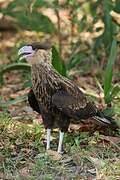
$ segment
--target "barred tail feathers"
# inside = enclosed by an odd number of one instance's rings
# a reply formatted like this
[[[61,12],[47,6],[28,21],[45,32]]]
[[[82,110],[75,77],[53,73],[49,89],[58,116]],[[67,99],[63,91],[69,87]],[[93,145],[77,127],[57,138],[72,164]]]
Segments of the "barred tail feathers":
[[[104,113],[99,111],[97,113],[93,118],[96,120],[109,126],[116,126],[117,128],[117,125],[114,119],[108,116],[104,115]]]

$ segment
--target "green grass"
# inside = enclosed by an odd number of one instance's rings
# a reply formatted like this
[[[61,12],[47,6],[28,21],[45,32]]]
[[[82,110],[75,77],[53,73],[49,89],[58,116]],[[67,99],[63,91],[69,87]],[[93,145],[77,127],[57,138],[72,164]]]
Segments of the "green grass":
[[[101,141],[101,136],[99,132],[95,132],[94,134],[90,135],[86,132],[78,132],[70,133],[66,134],[64,139],[65,149],[67,151],[60,160],[56,160],[52,157],[46,153],[43,138],[44,140],[45,134],[42,125],[34,124],[26,124],[17,121],[13,121],[11,117],[6,113],[0,113],[0,127],[1,133],[0,137],[1,145],[0,160],[1,158],[0,174],[3,179],[8,177],[12,179],[32,179],[30,180],[39,179],[51,180],[54,179],[88,179],[88,177],[95,178],[101,178],[115,179],[119,176],[120,166],[120,160],[119,149],[115,146],[109,142]],[[54,137],[58,137],[58,133],[54,133]],[[54,142],[57,146],[57,139],[55,138]]]

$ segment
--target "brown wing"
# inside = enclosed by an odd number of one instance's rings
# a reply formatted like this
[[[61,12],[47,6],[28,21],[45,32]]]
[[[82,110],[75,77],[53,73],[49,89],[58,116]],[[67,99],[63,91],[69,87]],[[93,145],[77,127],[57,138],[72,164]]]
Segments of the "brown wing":
[[[73,117],[74,118],[85,118],[85,119],[94,115],[95,113],[96,115],[96,108],[94,104],[88,101],[86,97],[80,89],[76,86],[73,87],[75,88],[62,89],[57,91],[52,97],[52,104],[58,108],[60,110],[69,116]]]
[[[52,96],[52,104],[56,106],[57,108],[61,110],[65,113],[70,114],[70,113],[73,114],[74,114],[74,113],[79,111],[79,109],[84,108],[86,107],[87,103],[86,96],[85,98],[84,94],[78,89],[75,94],[75,90],[74,88],[74,92],[68,92],[65,90],[61,90],[63,89],[59,90]],[[78,94],[78,91],[80,92]]]

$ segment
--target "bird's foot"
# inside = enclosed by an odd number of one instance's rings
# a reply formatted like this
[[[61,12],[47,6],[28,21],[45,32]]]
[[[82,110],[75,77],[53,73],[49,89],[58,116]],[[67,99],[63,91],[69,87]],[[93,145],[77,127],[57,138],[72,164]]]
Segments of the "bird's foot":
[[[62,148],[57,150],[58,153],[62,155],[64,154],[64,151],[63,146]]]

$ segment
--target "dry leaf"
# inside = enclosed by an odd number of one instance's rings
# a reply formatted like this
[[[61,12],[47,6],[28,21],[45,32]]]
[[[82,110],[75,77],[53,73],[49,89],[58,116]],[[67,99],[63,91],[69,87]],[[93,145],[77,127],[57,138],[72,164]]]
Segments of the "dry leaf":
[[[46,151],[48,155],[52,157],[53,160],[60,160],[63,156],[56,151],[50,150],[48,150]]]
[[[110,14],[115,22],[119,25],[120,25],[120,14],[115,12],[116,11],[111,11]]]
[[[120,150],[120,146],[116,145],[119,143],[120,143],[120,137],[116,137],[108,136],[101,135],[100,137],[103,141],[104,140],[108,141],[113,145],[119,150]]]
[[[117,144],[120,143],[120,137],[107,136],[101,135],[100,138],[104,140],[112,142]]]
[[[21,177],[22,175],[25,179],[26,176],[26,179],[29,175],[29,171],[28,167],[23,167],[25,168],[20,169],[20,172],[19,170]]]

